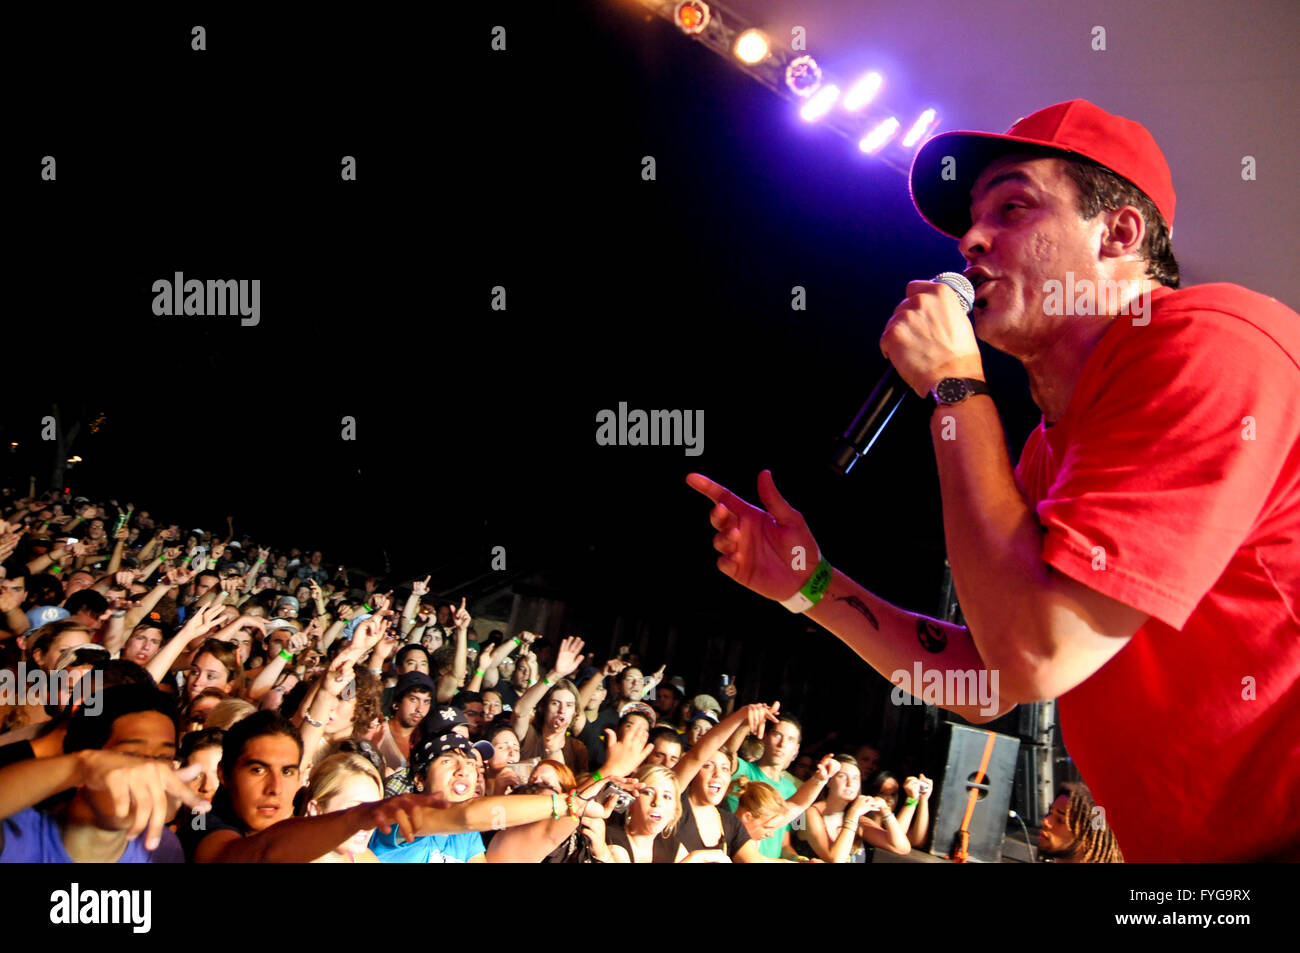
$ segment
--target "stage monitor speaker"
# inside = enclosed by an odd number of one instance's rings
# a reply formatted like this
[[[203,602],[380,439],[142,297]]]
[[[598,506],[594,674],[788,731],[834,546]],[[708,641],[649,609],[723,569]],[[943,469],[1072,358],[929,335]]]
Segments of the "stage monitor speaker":
[[[951,859],[993,863],[1001,862],[1021,740],[982,729],[952,724],[947,758],[934,825],[931,853]],[[964,819],[966,823],[965,858],[959,856],[963,841],[960,833]]]
[[[1016,708],[1020,715],[1019,734],[1022,740],[1030,744],[1043,745],[1051,745],[1055,742],[1056,730],[1056,700],[1048,700],[1021,704]]]
[[[1012,803],[1030,828],[1038,828],[1051,809],[1055,787],[1055,748],[1049,744],[1023,744],[1020,748]]]

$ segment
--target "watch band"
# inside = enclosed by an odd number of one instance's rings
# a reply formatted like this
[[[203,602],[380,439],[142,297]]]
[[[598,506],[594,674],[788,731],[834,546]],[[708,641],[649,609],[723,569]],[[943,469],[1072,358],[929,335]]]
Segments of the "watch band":
[[[985,381],[972,378],[944,378],[932,388],[929,395],[933,401],[932,416],[937,407],[949,407],[963,402],[971,396],[981,394],[992,396],[991,390]],[[953,385],[960,385],[960,396],[953,394],[954,399],[946,400],[940,395],[945,391],[955,391],[959,389]]]

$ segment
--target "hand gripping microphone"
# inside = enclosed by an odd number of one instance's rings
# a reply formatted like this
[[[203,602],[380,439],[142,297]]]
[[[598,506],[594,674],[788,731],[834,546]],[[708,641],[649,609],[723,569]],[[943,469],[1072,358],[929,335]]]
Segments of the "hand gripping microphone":
[[[838,439],[830,467],[835,473],[847,474],[858,460],[867,453],[911,390],[892,365],[875,387],[845,433]],[[964,275],[953,272],[943,272],[931,280],[949,286],[962,303],[965,312],[968,316],[973,308],[975,293],[972,284]]]

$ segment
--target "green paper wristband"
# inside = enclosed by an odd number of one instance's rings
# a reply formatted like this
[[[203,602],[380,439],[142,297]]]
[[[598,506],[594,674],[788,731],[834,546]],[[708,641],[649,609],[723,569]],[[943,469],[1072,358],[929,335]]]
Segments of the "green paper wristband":
[[[600,781],[605,780],[598,770],[593,772],[592,776],[593,780]]]
[[[818,603],[828,590],[833,577],[833,569],[827,560],[819,554],[820,560],[817,568],[799,591],[784,601],[780,604],[795,613],[803,613]]]
[[[475,673],[476,677],[480,677],[481,678],[485,676],[485,670],[481,669],[477,669]]]
[[[287,649],[283,649],[278,653],[279,657],[287,662],[293,660],[293,656]]]
[[[905,806],[911,806],[915,805],[919,802],[917,798],[913,797],[909,797],[905,802]]]

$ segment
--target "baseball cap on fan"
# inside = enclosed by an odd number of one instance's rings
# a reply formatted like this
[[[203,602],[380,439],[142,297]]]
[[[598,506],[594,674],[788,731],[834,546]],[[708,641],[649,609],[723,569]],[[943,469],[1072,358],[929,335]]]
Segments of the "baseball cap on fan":
[[[927,223],[946,235],[960,239],[970,228],[971,188],[983,170],[995,159],[1012,153],[1043,149],[1093,160],[1131,183],[1148,197],[1164,219],[1172,236],[1176,199],[1168,163],[1151,133],[1135,121],[1111,114],[1084,99],[1076,99],[1046,107],[1015,122],[1005,134],[960,130],[934,136],[917,151],[909,177],[909,190],[915,206]]]
[[[34,630],[47,623],[61,621],[69,618],[70,614],[66,609],[56,606],[43,606],[30,609],[26,613],[30,628]]]

